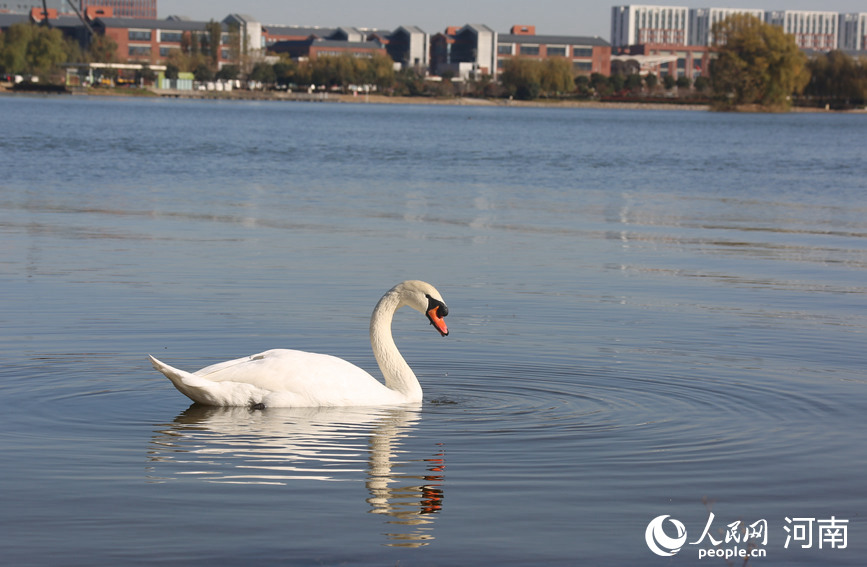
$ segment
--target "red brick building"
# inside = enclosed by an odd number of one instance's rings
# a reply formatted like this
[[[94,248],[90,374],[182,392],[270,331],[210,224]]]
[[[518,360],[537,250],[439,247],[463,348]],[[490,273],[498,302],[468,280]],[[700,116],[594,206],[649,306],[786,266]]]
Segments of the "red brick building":
[[[269,52],[277,54],[286,54],[295,59],[304,58],[313,60],[321,56],[336,56],[347,54],[357,57],[372,57],[377,54],[387,55],[385,48],[377,41],[351,41],[323,38],[312,35],[307,38],[299,40],[288,40],[276,42],[269,47]]]
[[[342,27],[333,29],[323,28],[313,28],[311,33],[305,37],[299,37],[291,34],[299,34],[312,28],[277,28],[266,26],[264,34],[268,52],[276,54],[286,54],[295,59],[308,59],[313,60],[321,56],[336,56],[348,54],[358,57],[372,57],[376,55],[387,55],[385,44],[381,39],[383,33],[376,30],[365,30],[349,27]],[[280,33],[284,39],[277,41],[272,41]]]
[[[502,63],[511,58],[528,58],[541,60],[554,57],[565,58],[571,62],[575,73],[588,75],[594,72],[609,76],[612,50],[609,43],[599,37],[547,35],[537,35],[535,26],[516,26],[512,27],[509,34],[499,34],[497,48],[498,68],[502,68]]]
[[[285,41],[300,41],[305,40],[312,36],[327,38],[333,35],[338,30],[335,28],[325,28],[313,26],[291,26],[263,25],[262,34],[264,38],[265,47],[268,51],[275,44]]]
[[[207,54],[211,54],[212,31],[208,28],[212,23],[170,19],[165,20],[107,17],[98,17],[91,22],[95,31],[113,40],[117,45],[116,58],[121,62],[157,64],[165,61],[173,50],[183,50],[198,49]],[[219,67],[236,62],[237,50],[232,48],[232,35],[228,25],[221,23],[216,23],[219,28],[215,59]]]

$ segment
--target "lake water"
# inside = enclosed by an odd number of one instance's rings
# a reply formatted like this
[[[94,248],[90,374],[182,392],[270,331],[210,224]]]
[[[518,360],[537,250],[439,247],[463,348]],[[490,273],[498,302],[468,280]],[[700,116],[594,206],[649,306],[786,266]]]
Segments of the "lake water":
[[[669,111],[9,97],[0,98],[0,400],[1,558],[7,566],[252,565],[864,565],[867,531],[867,115],[738,115]],[[336,354],[378,374],[369,346],[367,320],[381,293],[403,279],[425,279],[439,288],[448,304],[451,335],[443,340],[420,315],[404,308],[395,319],[395,340],[425,387],[422,407],[402,409],[212,409],[193,406],[148,364],[148,353],[186,370],[280,346]]]

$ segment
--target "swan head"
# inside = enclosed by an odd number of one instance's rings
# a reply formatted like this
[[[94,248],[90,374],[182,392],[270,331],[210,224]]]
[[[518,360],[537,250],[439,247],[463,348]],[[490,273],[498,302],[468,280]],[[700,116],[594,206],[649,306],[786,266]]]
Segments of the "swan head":
[[[449,332],[443,317],[448,316],[448,308],[441,295],[433,285],[417,280],[409,280],[397,285],[392,291],[397,292],[401,298],[400,305],[406,305],[424,314],[442,336],[447,336]]]

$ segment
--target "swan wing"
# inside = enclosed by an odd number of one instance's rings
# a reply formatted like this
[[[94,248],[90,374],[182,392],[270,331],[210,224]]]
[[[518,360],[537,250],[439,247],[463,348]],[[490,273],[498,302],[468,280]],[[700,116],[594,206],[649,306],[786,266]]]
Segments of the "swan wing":
[[[212,365],[192,373],[177,370],[152,358],[155,367],[169,378],[180,391],[195,401],[209,405],[236,406],[263,404],[270,407],[296,407],[370,405],[403,403],[400,395],[389,389],[364,370],[342,359],[333,356],[294,350],[274,349],[257,354]]]

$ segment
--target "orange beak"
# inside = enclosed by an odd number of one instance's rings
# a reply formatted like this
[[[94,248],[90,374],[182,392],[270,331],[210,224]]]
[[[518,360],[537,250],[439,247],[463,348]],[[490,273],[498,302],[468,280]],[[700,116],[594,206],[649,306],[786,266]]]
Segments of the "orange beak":
[[[448,329],[443,317],[439,316],[440,308],[437,304],[428,310],[426,314],[431,323],[442,336],[447,336],[449,333]]]

